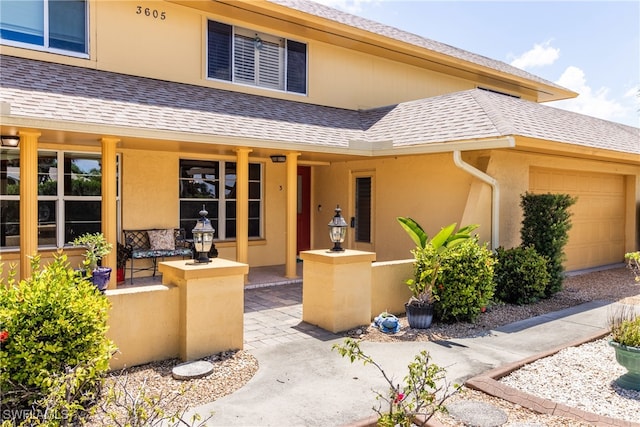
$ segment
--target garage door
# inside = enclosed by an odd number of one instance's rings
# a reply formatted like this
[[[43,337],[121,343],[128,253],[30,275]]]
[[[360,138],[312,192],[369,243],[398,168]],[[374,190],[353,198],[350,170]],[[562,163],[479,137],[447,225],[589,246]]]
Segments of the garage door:
[[[575,172],[552,169],[532,168],[530,172],[530,192],[535,193],[564,193],[579,198],[571,209],[573,226],[569,233],[569,240],[565,250],[567,257],[565,268],[570,271],[622,262],[624,256],[625,204],[624,177],[619,175],[583,172]]]

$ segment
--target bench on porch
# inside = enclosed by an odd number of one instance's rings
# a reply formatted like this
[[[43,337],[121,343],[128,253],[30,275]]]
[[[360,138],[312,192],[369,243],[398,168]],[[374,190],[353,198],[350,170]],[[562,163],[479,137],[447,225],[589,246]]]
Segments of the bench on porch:
[[[185,231],[181,228],[171,228],[169,229],[127,230],[123,230],[125,246],[131,250],[130,267],[129,265],[130,277],[130,283],[133,284],[133,276],[136,271],[153,270],[153,276],[156,276],[158,257],[162,260],[166,257],[175,257],[179,256],[193,258],[192,244],[185,239]],[[134,260],[151,259],[152,266],[140,267],[134,267]]]

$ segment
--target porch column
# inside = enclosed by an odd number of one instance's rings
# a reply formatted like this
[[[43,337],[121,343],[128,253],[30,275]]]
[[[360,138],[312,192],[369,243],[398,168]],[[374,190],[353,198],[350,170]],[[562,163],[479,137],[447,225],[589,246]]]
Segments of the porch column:
[[[19,131],[20,141],[20,279],[25,279],[31,276],[32,272],[31,267],[31,257],[37,253],[38,248],[38,139],[42,135],[38,132],[23,131]]]
[[[287,159],[286,163],[287,167],[286,186],[287,190],[286,199],[286,245],[285,278],[297,278],[296,261],[297,239],[297,201],[298,193],[297,170],[297,161],[300,153],[293,152],[286,155]]]
[[[242,263],[248,264],[248,206],[249,196],[248,191],[249,173],[249,166],[248,162],[249,154],[252,150],[248,148],[238,148],[236,151],[237,155],[236,170],[236,261]],[[245,283],[247,278],[245,275]]]
[[[116,138],[108,137],[101,138],[102,154],[102,174],[101,189],[102,193],[101,214],[102,232],[108,242],[113,245],[112,251],[108,255],[103,258],[103,265],[113,269],[108,286],[108,289],[115,289],[117,285],[117,277],[116,273],[117,261],[117,180],[116,157],[116,145],[120,140]]]

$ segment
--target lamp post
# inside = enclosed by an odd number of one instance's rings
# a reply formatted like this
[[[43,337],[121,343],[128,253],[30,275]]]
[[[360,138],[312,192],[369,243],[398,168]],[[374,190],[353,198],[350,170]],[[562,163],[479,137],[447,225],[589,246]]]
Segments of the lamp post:
[[[330,250],[333,252],[341,252],[345,249],[341,247],[341,243],[343,243],[345,239],[347,227],[347,223],[341,215],[341,210],[337,204],[334,217],[331,220],[328,225],[330,238],[332,243],[334,243],[334,247]]]
[[[192,264],[201,264],[210,262],[208,255],[208,253],[212,246],[213,242],[213,238],[215,231],[206,215],[208,214],[204,205],[202,209],[199,213],[201,217],[196,223],[195,227],[192,231],[193,235],[195,251],[199,254]]]

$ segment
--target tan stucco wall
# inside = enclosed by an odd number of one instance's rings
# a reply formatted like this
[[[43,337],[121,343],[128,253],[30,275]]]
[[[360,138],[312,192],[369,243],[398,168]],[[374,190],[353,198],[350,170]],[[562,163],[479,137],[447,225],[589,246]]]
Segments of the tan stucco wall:
[[[384,262],[376,262],[372,263],[371,298],[372,296],[371,309],[371,319],[383,312],[391,313],[396,315],[405,313],[405,305],[411,296],[411,292],[406,284],[406,280],[412,277],[413,271],[413,259],[408,259]]]
[[[147,151],[132,151],[125,151],[122,156],[122,201],[123,229],[146,229],[178,227],[179,217],[178,171],[179,157],[174,153]]]
[[[109,290],[105,293],[112,306],[108,319],[109,330],[107,335],[120,350],[111,358],[110,369],[114,370],[132,366],[156,360],[162,360],[177,357],[179,353],[179,290],[176,286],[155,285],[127,289]]]
[[[406,258],[413,247],[413,243],[396,221],[397,216],[410,216],[423,226],[430,236],[438,232],[440,228],[454,222],[460,223],[464,213],[466,200],[472,181],[470,176],[455,166],[451,153],[442,154],[335,163],[328,167],[317,167],[314,175],[318,184],[314,195],[317,203],[323,206],[322,214],[313,229],[316,248],[330,247],[327,228],[327,224],[333,215],[333,210],[338,203],[343,209],[342,214],[348,222],[354,214],[353,195],[349,193],[350,172],[359,171],[375,171],[375,186],[373,194],[376,211],[376,216],[373,233],[375,237],[374,249],[378,262]],[[490,229],[486,226],[477,230],[483,240],[490,240]],[[347,232],[348,247],[353,247],[353,229],[349,228]]]

